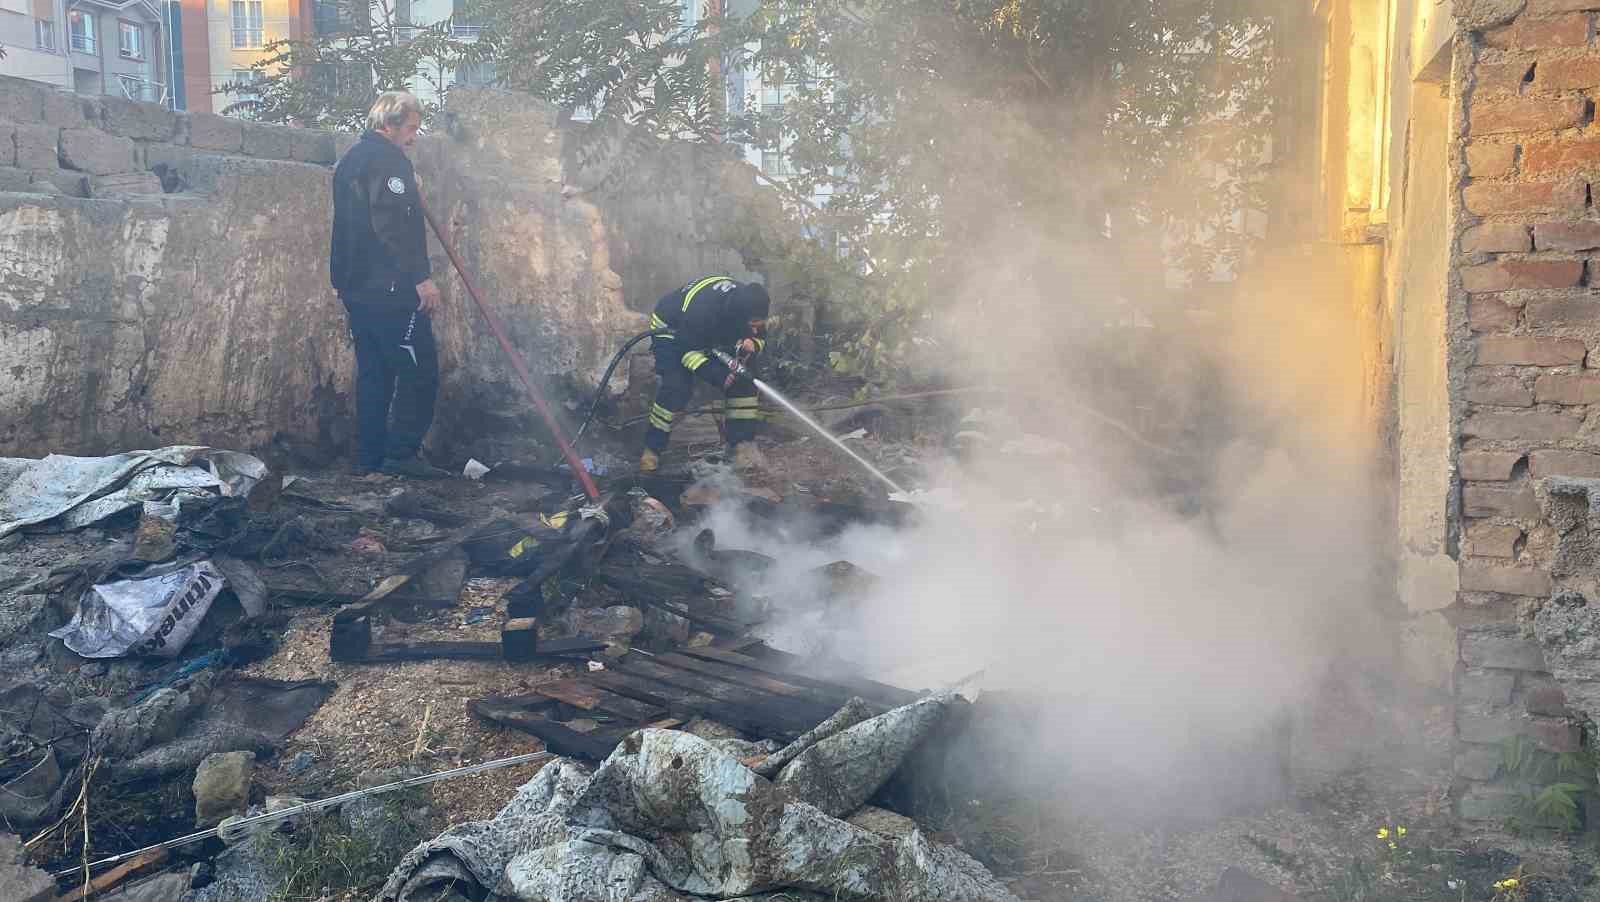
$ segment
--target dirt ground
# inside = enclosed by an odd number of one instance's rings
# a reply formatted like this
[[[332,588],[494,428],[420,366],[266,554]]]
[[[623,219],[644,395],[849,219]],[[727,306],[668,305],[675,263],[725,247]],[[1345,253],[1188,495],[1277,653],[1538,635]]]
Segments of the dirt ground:
[[[995,867],[1023,898],[1040,902],[1181,902],[1206,896],[1226,868],[1237,868],[1308,900],[1454,902],[1496,899],[1493,884],[1520,872],[1531,890],[1522,900],[1501,895],[1496,902],[1600,899],[1592,842],[1547,833],[1524,836],[1463,828],[1450,817],[1451,710],[1439,700],[1385,698],[1386,688],[1355,674],[1336,680],[1296,724],[1292,789],[1275,802],[1248,811],[1153,821],[1129,814],[1115,792],[1069,802],[1041,798],[928,826],[940,838],[965,846]],[[467,703],[486,696],[526,694],[539,684],[572,676],[579,665],[537,666],[450,660],[364,665],[335,664],[328,658],[331,623],[337,604],[316,601],[310,588],[274,624],[272,653],[240,668],[244,675],[290,680],[323,679],[338,685],[329,700],[256,771],[256,794],[319,798],[352,788],[363,777],[429,772],[539,751],[538,739],[473,717]],[[536,483],[492,484],[456,480],[427,484],[383,477],[356,479],[338,468],[305,473],[285,490],[280,521],[300,520],[304,534],[266,566],[274,577],[360,596],[408,557],[432,546],[446,530],[423,519],[391,515],[385,504],[406,491],[477,526],[501,517],[529,518],[560,492]],[[868,480],[820,441],[791,439],[781,447],[766,446],[771,465],[754,485],[763,495],[847,499],[872,494]],[[381,623],[376,639],[496,641],[514,579],[470,578],[455,605],[412,622]],[[534,763],[428,785],[424,790],[432,830],[492,816],[541,765]],[[53,562],[72,555],[113,554],[131,532],[110,525],[65,536],[33,537],[0,551],[15,584],[46,577]],[[61,680],[115,698],[161,677],[172,665],[120,662],[94,676],[57,650],[48,655]],[[855,446],[886,469],[910,479],[923,448],[870,435]],[[670,469],[715,452],[715,434],[689,427],[667,462]],[[385,544],[382,554],[351,551],[363,535]],[[1402,826],[1408,831],[1395,850],[1376,834]],[[1173,799],[1169,808],[1183,815],[1183,800]]]

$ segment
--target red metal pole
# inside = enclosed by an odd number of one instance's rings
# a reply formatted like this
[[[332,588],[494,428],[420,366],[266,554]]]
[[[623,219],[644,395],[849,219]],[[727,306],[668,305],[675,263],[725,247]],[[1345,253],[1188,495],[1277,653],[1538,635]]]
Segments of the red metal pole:
[[[514,351],[497,319],[484,303],[473,281],[446,234],[428,208],[424,204],[421,208],[425,217],[461,278],[469,295],[493,332],[499,344],[521,381],[530,399],[556,441],[562,454],[590,500],[599,500],[600,493],[572,446],[567,442],[553,413],[536,388],[520,356]]]

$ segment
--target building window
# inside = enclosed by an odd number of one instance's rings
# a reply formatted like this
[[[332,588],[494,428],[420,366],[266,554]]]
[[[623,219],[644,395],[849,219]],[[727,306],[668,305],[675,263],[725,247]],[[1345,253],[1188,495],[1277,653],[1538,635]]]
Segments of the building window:
[[[261,0],[231,0],[232,44],[233,49],[256,49],[263,47],[262,4]]]
[[[53,52],[56,48],[53,19],[34,19],[34,26],[36,45],[37,49]]]
[[[493,62],[476,62],[478,63],[461,64],[456,68],[454,84],[462,86],[490,86],[495,82],[496,76],[495,68]]]
[[[232,69],[232,80],[235,84],[242,85],[252,84],[260,80],[261,74],[257,69]],[[247,90],[241,90],[235,93],[240,100],[259,100],[260,96],[258,92]]]
[[[785,177],[792,174],[790,163],[786,155],[778,151],[762,149],[761,154],[761,163],[760,168],[763,174],[774,177]]]
[[[136,60],[144,60],[145,54],[142,27],[136,24],[119,20],[119,53],[121,57]]]
[[[93,15],[79,10],[71,10],[69,14],[69,39],[70,45],[73,50],[91,54],[96,53],[96,36],[95,23]]]

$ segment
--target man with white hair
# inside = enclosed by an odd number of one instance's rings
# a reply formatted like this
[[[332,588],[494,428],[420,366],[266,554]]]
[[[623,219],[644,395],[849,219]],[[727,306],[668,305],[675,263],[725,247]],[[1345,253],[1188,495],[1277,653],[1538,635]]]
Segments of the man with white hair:
[[[414,169],[407,154],[421,125],[422,107],[408,91],[382,93],[369,110],[366,133],[339,161],[332,176],[334,213],[330,257],[331,284],[346,308],[355,345],[358,454],[355,470],[360,476],[374,471],[429,479],[448,475],[420,459],[420,447],[433,419],[439,379],[431,317],[440,310],[440,294],[431,277],[424,218]]]

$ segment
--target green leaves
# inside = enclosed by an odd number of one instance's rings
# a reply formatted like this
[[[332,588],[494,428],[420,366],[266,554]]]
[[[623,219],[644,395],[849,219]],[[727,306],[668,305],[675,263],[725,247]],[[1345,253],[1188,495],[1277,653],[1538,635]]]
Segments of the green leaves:
[[[450,20],[421,27],[398,22],[387,0],[341,0],[339,20],[351,26],[339,34],[319,34],[309,39],[273,41],[264,48],[262,58],[252,65],[253,81],[234,81],[223,86],[218,92],[234,98],[222,111],[226,114],[243,114],[260,121],[301,124],[347,131],[364,130],[366,113],[378,91],[405,90],[423,94],[425,112],[431,114],[438,105],[431,100],[447,82],[448,75],[458,67],[487,60],[495,53],[493,46],[456,39]]]
[[[870,348],[843,349],[867,371],[888,364],[934,321],[925,313],[983,292],[970,277],[1004,258],[1023,304],[1090,303],[1090,298],[1060,296],[1067,254],[1112,233],[1107,247],[1138,259],[1140,272],[1117,272],[1139,291],[1165,290],[1167,278],[1198,284],[1235,272],[1262,236],[1250,233],[1248,211],[1262,211],[1282,65],[1277,6],[1251,0],[751,0],[704,3],[692,26],[684,26],[681,0],[478,0],[468,15],[487,26],[480,44],[491,52],[505,87],[528,91],[595,120],[579,153],[627,153],[623,130],[655,138],[751,144],[784,169],[767,174],[803,238],[784,250],[822,277],[825,298],[874,339]]]

